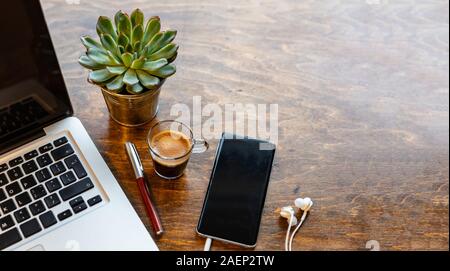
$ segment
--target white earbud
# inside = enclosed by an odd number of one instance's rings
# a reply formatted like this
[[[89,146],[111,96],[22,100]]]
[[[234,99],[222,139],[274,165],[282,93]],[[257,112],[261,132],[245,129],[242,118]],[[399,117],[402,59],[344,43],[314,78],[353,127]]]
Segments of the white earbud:
[[[308,212],[313,205],[313,201],[308,197],[304,198],[297,198],[294,203],[295,207],[303,211],[302,217],[299,222],[295,215],[295,211],[294,207],[290,206],[286,206],[282,208],[281,207],[280,216],[288,219],[289,227],[287,231],[285,243],[285,250],[289,252],[292,248],[293,239],[295,235],[303,223],[306,217]],[[293,225],[297,225],[297,226],[291,236],[290,234],[290,230]]]
[[[297,225],[298,222],[296,217],[295,216],[295,211],[293,207],[291,206],[284,206],[286,207],[282,207],[280,212],[280,216],[287,219],[288,224],[292,227],[292,226]]]
[[[309,211],[313,204],[312,200],[308,197],[304,198],[297,198],[295,201],[295,206],[305,212]]]

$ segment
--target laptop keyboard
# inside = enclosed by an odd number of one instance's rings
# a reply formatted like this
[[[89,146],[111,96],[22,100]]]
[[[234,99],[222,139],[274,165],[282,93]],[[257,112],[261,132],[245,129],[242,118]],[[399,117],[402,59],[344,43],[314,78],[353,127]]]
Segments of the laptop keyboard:
[[[0,108],[0,140],[8,135],[18,131],[26,128],[40,120],[48,116],[49,114],[36,100],[31,97],[24,100],[16,103],[4,108]]]
[[[44,230],[49,229],[69,218],[80,214],[90,207],[102,202],[102,197],[96,193],[91,193],[94,187],[93,183],[69,141],[65,136],[56,140],[0,165],[0,251]],[[61,210],[62,205],[66,206]]]

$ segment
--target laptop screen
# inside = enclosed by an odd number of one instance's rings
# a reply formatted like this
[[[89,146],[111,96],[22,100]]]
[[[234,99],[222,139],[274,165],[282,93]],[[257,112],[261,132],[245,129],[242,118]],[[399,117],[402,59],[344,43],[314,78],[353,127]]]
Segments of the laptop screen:
[[[64,82],[41,8],[38,0],[15,0],[2,3],[4,11],[0,17],[0,33],[1,37],[0,48],[0,153],[4,152],[9,147],[18,145],[41,131],[46,126],[55,121],[72,114],[72,109]]]

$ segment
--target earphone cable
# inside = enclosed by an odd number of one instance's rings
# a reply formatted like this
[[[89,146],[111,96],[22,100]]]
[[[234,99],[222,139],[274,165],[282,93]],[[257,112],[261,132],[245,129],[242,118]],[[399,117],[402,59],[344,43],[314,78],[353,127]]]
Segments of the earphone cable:
[[[304,220],[305,219],[301,219],[299,223],[295,229],[290,237],[288,251],[292,251],[292,246],[293,240],[297,232],[301,226]]]
[[[292,226],[292,222],[294,217],[294,213],[292,211],[291,213],[291,217],[289,221],[289,226],[287,230],[285,242],[285,251],[289,251],[289,246],[288,248],[290,234],[290,230]]]
[[[204,249],[204,251],[210,251],[212,243],[212,239],[211,238],[207,238],[205,242]]]
[[[306,217],[308,211],[304,211],[304,212],[299,222],[299,223],[293,232],[290,238],[289,243],[288,251],[292,251],[292,246],[293,240],[296,234],[300,228],[304,221]]]

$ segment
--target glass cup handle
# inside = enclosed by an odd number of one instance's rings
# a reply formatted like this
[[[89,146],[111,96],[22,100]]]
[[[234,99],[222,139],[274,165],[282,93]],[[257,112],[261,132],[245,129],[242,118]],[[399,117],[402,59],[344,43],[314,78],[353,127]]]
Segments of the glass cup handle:
[[[203,139],[194,139],[194,145],[192,151],[192,153],[202,153],[209,149],[209,144]]]

